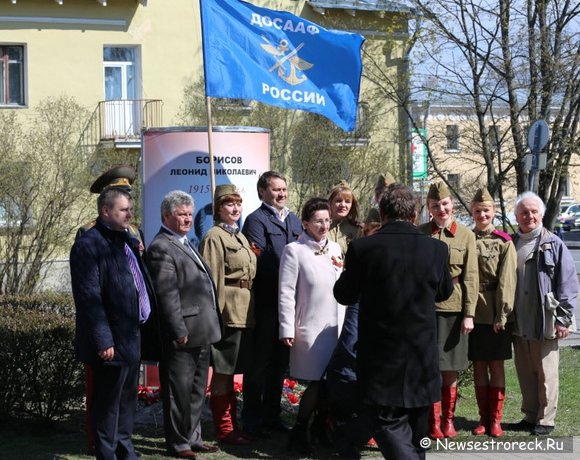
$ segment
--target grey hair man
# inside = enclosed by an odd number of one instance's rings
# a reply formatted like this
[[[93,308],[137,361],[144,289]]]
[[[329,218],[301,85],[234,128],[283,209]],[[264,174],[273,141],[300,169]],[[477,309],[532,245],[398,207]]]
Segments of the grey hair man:
[[[544,202],[534,192],[526,192],[516,198],[515,213],[519,228],[513,239],[517,252],[517,284],[514,310],[515,322],[514,359],[522,396],[523,420],[516,425],[517,429],[528,431],[536,435],[546,435],[553,432],[559,392],[559,340],[567,338],[578,291],[578,281],[574,261],[568,249],[558,237],[543,227],[542,220],[545,210]]]
[[[161,228],[147,249],[147,259],[157,296],[163,348],[160,364],[161,392],[163,407],[165,437],[168,452],[176,457],[194,459],[196,452],[210,452],[218,449],[202,442],[199,426],[200,416],[204,404],[209,364],[210,345],[221,340],[221,322],[217,308],[216,290],[210,270],[197,250],[190,243],[188,238],[193,222],[193,198],[183,191],[172,191],[165,196],[161,205]]]

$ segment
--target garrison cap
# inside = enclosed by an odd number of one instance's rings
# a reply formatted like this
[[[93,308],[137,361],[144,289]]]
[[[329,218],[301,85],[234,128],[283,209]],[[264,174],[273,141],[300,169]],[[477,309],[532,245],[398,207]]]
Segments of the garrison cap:
[[[216,203],[223,197],[229,195],[236,195],[241,196],[239,190],[235,185],[231,184],[224,184],[216,186],[214,194],[214,203]]]
[[[90,193],[100,193],[107,189],[114,187],[121,188],[131,193],[132,189],[132,185],[136,176],[136,171],[132,166],[126,165],[118,165],[106,171],[94,181],[90,188]]]
[[[445,183],[443,181],[431,184],[428,193],[427,198],[439,201],[448,197],[452,197]]]
[[[493,198],[487,189],[487,188],[484,187],[477,190],[472,200],[472,203],[486,203],[488,202],[493,203],[495,202]]]
[[[375,187],[375,193],[383,192],[382,191],[383,189],[392,183],[396,182],[395,181],[394,177],[389,173],[388,172],[384,174],[380,174]]]

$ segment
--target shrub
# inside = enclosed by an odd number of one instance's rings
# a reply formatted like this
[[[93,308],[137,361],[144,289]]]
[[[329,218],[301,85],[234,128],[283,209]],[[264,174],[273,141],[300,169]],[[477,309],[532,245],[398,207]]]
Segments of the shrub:
[[[46,419],[60,419],[71,410],[80,407],[84,393],[84,383],[82,366],[76,361],[73,344],[75,325],[71,297],[64,295],[46,295],[41,294],[21,297],[0,297],[0,376],[0,412],[17,416],[25,415]]]

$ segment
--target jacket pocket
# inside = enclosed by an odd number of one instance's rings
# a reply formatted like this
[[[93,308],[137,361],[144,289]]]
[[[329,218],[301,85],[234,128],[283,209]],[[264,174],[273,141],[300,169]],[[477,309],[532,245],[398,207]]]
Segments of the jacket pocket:
[[[183,310],[183,317],[194,316],[198,315],[200,312],[200,306],[198,305],[193,305],[191,306],[185,307]]]
[[[464,248],[460,248],[451,246],[450,248],[449,255],[449,259],[450,265],[463,265],[464,263],[465,251],[467,250]]]

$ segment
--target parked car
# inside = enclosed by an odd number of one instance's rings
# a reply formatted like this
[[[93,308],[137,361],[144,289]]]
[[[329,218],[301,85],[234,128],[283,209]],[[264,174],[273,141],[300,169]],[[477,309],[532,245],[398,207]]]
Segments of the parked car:
[[[580,228],[580,204],[576,203],[562,205],[560,210],[561,212],[558,219],[564,231],[568,231],[576,228]]]

